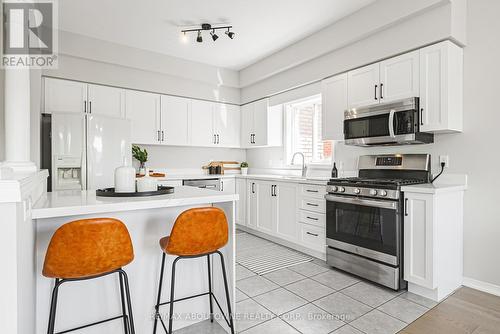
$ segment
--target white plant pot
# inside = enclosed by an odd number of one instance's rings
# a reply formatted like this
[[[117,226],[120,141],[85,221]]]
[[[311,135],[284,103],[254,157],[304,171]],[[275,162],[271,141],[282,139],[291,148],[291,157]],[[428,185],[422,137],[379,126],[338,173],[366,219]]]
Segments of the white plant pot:
[[[242,166],[241,170],[241,174],[243,175],[247,175],[248,173],[248,167],[243,168]]]

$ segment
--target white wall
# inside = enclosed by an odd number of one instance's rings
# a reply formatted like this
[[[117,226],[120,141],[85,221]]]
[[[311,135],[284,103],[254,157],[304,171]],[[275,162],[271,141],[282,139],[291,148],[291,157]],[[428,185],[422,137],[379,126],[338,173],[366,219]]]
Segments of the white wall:
[[[432,154],[434,173],[438,170],[438,155],[450,155],[450,168],[445,173],[467,174],[469,187],[465,194],[464,223],[464,276],[500,286],[500,266],[496,265],[494,260],[498,252],[498,237],[500,233],[500,218],[496,209],[499,201],[497,190],[500,186],[498,171],[500,164],[500,157],[498,153],[498,126],[500,122],[500,113],[495,105],[498,99],[500,70],[498,63],[500,56],[500,43],[493,37],[495,32],[500,31],[500,22],[496,14],[500,12],[500,2],[496,0],[473,0],[467,2],[467,24],[466,28],[467,46],[464,51],[464,133],[435,136],[435,144],[386,148],[358,148],[337,144],[334,154],[336,161],[342,161],[346,170],[356,170],[357,157],[362,154],[395,153],[413,153],[419,152]],[[282,150],[270,148],[248,150],[247,159],[252,166],[265,166],[270,159],[279,159]],[[294,70],[294,83],[302,79],[305,84],[310,78],[308,72],[310,64],[304,64],[303,68]],[[421,34],[421,29],[416,29],[406,38],[411,39],[417,34]],[[282,83],[271,80],[267,89],[275,84],[280,88]],[[375,48],[374,52],[377,59],[380,55],[380,48]],[[366,47],[365,51],[367,55],[372,54],[372,49]],[[336,63],[335,69],[346,64]],[[365,46],[374,46],[368,40]],[[391,44],[391,40],[387,38],[385,43]],[[380,41],[379,36],[373,36],[376,40]]]

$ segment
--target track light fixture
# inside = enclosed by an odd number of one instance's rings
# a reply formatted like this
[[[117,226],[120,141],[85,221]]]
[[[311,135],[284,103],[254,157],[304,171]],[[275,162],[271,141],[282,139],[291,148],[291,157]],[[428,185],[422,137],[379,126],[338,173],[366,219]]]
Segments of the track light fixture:
[[[180,32],[186,37],[186,33],[193,32],[197,32],[197,36],[196,40],[199,44],[203,42],[202,31],[209,31],[213,41],[215,42],[219,37],[216,33],[216,30],[226,29],[228,30],[224,32],[230,39],[234,39],[235,35],[235,33],[231,31],[232,27],[233,26],[228,26],[212,27],[212,25],[207,23],[203,23],[200,28],[189,29],[183,30]]]

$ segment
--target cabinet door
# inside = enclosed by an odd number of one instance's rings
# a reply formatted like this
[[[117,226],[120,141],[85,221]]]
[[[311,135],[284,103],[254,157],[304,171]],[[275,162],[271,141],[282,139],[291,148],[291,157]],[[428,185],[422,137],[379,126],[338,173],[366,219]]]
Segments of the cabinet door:
[[[254,124],[254,104],[250,103],[242,106],[241,109],[241,130],[240,143],[242,148],[249,148],[254,145],[252,143]]]
[[[73,81],[49,78],[44,78],[44,113],[51,113],[61,112],[68,113],[85,113],[87,106],[87,84]]]
[[[125,118],[125,91],[124,89],[106,86],[89,84],[88,87],[88,111],[93,114],[121,118]]]
[[[214,109],[214,133],[218,136],[216,141],[218,146],[223,147],[240,147],[240,111],[238,106],[230,105],[226,104],[216,103]]]
[[[192,100],[191,125],[191,144],[194,146],[215,146],[216,140],[213,125],[213,115],[214,103],[205,101],[196,100]]]
[[[385,60],[380,63],[380,87],[379,94],[381,102],[387,102],[400,99],[419,96],[419,50],[408,53],[392,58]]]
[[[138,144],[159,144],[161,139],[160,132],[160,95],[156,94],[130,90],[127,90],[125,94],[126,96],[126,117],[131,120],[131,143]]]
[[[238,178],[235,181],[235,188],[236,192],[239,196],[239,199],[236,204],[236,222],[237,224],[245,226],[246,224],[246,214],[247,192],[247,180]]]
[[[435,248],[434,242],[435,232],[435,226],[433,216],[434,207],[432,194],[427,194],[409,193],[405,192],[404,238],[404,279],[412,283],[431,289],[436,288],[436,278],[434,274],[436,271],[435,264],[433,260]]]
[[[259,205],[258,196],[259,186],[255,180],[248,180],[247,187],[247,194],[248,192],[247,201],[247,209],[246,218],[247,216],[246,223],[247,221],[246,227],[250,227],[255,229],[257,227],[257,223],[259,211]]]
[[[297,186],[293,183],[277,183],[275,187],[275,214],[277,227],[276,228],[276,232],[278,237],[294,242],[298,242],[298,235],[297,212],[296,210],[297,206]]]
[[[348,72],[348,104],[349,108],[354,108],[378,103],[380,99],[379,90],[379,71],[380,67],[379,63],[376,63]]]
[[[256,226],[257,230],[270,234],[274,234],[276,229],[276,223],[274,211],[275,203],[275,197],[271,196],[272,186],[271,182],[255,181],[257,188],[257,207],[258,205],[257,213],[257,217]]]
[[[162,95],[161,98],[161,140],[163,144],[170,145],[185,146],[190,144],[190,120],[191,100],[186,98],[177,97]]]
[[[447,41],[420,49],[420,93],[421,131],[436,132],[457,132],[462,131],[463,125],[463,50],[451,42]]]
[[[344,138],[343,126],[344,122],[344,111],[348,108],[347,101],[347,72],[322,81],[322,136],[323,140],[343,140]]]
[[[254,124],[253,130],[254,138],[254,146],[266,146],[268,142],[268,99],[265,99],[254,102],[254,112],[253,110]]]
[[[233,178],[221,178],[220,181],[220,191],[230,194],[234,194],[236,193],[235,184],[235,179]]]

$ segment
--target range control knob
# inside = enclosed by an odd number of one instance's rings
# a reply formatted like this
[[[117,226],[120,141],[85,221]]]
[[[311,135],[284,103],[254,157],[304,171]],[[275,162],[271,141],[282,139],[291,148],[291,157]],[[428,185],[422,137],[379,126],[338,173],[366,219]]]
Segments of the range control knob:
[[[338,189],[337,186],[331,186],[330,189],[331,192],[337,192]]]
[[[345,192],[345,188],[341,186],[338,188],[338,191],[342,193]]]
[[[371,189],[369,193],[370,195],[375,196],[376,196],[378,192],[377,191],[376,189]]]
[[[360,194],[360,192],[361,192],[359,188],[354,188],[353,192],[356,194]]]
[[[380,196],[384,196],[383,197],[387,196],[387,191],[383,190],[380,191]]]

